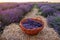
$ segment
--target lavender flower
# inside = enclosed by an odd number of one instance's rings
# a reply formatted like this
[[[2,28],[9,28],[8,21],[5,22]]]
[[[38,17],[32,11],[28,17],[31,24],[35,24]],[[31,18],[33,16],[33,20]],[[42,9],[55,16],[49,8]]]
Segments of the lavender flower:
[[[41,9],[42,13],[41,15],[45,17],[49,16],[54,15],[53,13],[57,11],[55,9],[48,6],[43,6],[39,9]]]
[[[9,9],[13,8],[18,7],[18,3],[2,3],[1,5],[0,3],[0,8],[3,10]]]
[[[9,9],[1,12],[2,20],[4,23],[10,23],[15,22],[19,22],[22,17],[24,13],[22,9],[19,9],[15,8],[13,9]]]
[[[58,11],[53,14],[56,16],[60,16],[60,11]]]
[[[59,33],[60,35],[60,17],[58,16],[53,17],[55,16],[49,16],[48,18],[47,16],[47,21],[50,26],[55,29],[55,31]]]
[[[31,4],[23,4],[18,7],[21,8],[26,12],[29,12],[33,6],[33,4],[29,5]]]

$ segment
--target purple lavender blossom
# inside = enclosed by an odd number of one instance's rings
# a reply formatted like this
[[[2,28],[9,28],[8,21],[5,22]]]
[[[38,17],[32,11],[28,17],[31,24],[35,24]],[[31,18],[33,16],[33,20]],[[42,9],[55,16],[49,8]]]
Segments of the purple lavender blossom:
[[[60,33],[60,17],[58,16],[51,16],[47,17],[48,26],[49,25],[53,28],[54,28],[56,32],[58,32],[59,35]]]
[[[2,20],[3,22],[8,23],[16,22],[20,21],[20,20],[22,17],[24,13],[22,9],[19,9],[15,8],[13,9],[9,9],[1,12]]]
[[[41,9],[42,13],[41,15],[45,17],[49,16],[54,15],[53,13],[57,11],[55,9],[48,6],[43,6],[39,9]]]
[[[21,7],[24,11],[29,12],[33,6],[33,4],[23,4],[19,6],[20,9]]]
[[[27,21],[23,23],[23,26],[28,29],[39,28],[37,27],[42,27],[42,24],[31,19],[27,19]]]
[[[57,11],[53,14],[56,16],[60,16],[60,11]]]

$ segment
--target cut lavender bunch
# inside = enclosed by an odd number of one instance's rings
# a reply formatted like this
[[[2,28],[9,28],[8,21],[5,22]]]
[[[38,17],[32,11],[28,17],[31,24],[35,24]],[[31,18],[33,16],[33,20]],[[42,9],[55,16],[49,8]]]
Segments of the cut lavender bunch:
[[[23,23],[23,26],[28,29],[39,28],[37,27],[42,27],[42,24],[31,19],[27,19],[27,21]]]

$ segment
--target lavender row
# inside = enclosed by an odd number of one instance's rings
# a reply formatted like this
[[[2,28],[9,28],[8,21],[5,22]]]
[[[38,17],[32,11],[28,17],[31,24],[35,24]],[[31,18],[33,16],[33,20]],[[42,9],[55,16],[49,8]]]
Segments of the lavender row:
[[[25,15],[26,14],[30,11],[32,10],[30,9],[32,9],[34,4],[30,3],[26,4],[28,3],[23,4],[19,3],[15,4],[14,5],[12,4],[2,4],[4,5],[0,4],[0,10],[1,8],[0,13],[0,23],[1,21],[0,26],[0,32],[3,31],[4,26],[7,25],[11,24],[12,23],[16,23],[20,22],[20,21]],[[1,5],[2,5],[2,6],[1,7]]]
[[[49,26],[50,27],[54,28],[54,29],[60,36],[60,3],[45,3],[47,4],[40,3],[42,4],[38,4],[38,6],[40,10],[41,13],[42,11],[41,15],[45,17],[46,17],[47,21],[47,22]]]
[[[6,21],[10,23],[13,22],[17,22],[23,17],[21,16],[25,16],[23,15],[30,11],[33,5],[34,4],[19,4],[19,6],[14,8],[7,9],[0,12],[0,14],[1,18],[0,18],[3,22],[7,22]]]
[[[52,16],[50,15],[55,15],[59,10],[60,12],[60,4],[58,3],[54,3],[56,4],[52,3],[48,4],[50,3],[44,3],[46,4],[40,3],[42,4],[38,4],[38,6],[40,10],[42,13],[41,15],[45,17]]]
[[[60,36],[60,17],[58,16],[51,16],[47,17],[48,26],[49,24],[53,29],[54,27],[54,29]]]

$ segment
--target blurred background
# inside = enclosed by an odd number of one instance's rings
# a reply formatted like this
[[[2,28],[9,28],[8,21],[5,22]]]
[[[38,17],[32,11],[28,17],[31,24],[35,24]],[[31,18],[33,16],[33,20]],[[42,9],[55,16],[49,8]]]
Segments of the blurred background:
[[[0,2],[60,2],[59,0],[0,0]]]

